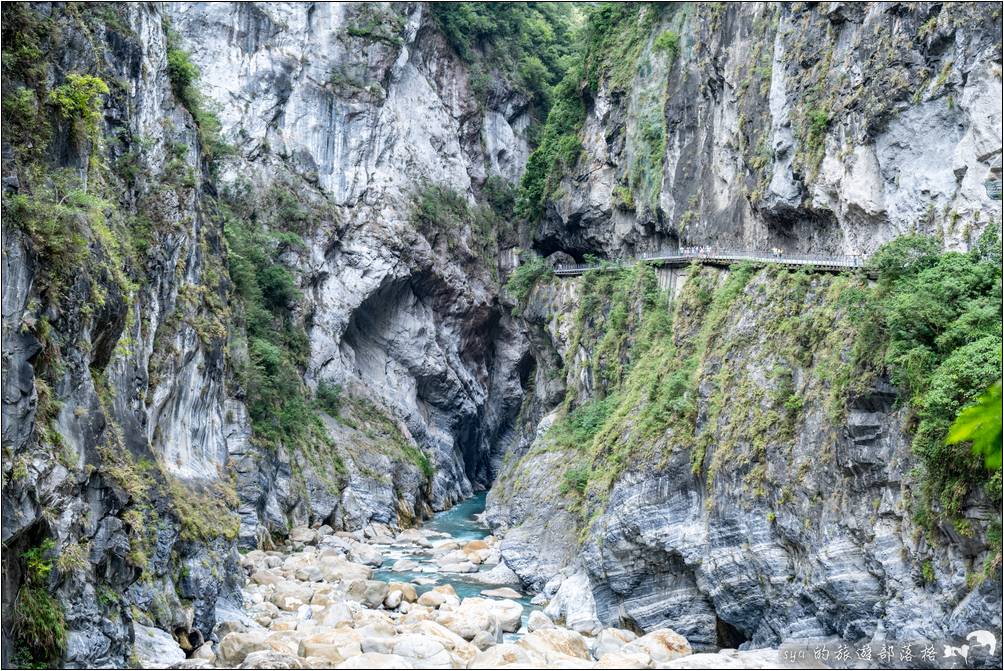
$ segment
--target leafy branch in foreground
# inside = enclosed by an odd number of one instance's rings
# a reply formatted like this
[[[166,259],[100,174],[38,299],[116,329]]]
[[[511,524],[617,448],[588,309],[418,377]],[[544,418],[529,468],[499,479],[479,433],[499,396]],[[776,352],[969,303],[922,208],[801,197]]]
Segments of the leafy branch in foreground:
[[[1002,383],[999,381],[993,385],[974,403],[961,411],[948,432],[947,444],[971,442],[974,455],[981,456],[988,469],[1002,469]]]

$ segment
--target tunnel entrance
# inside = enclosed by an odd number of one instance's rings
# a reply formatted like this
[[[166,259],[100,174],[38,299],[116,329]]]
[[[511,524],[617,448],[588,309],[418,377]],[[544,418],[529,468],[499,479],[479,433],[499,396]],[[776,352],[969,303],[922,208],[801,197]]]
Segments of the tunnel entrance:
[[[739,649],[740,645],[749,641],[749,638],[737,628],[716,615],[716,643],[719,648]]]

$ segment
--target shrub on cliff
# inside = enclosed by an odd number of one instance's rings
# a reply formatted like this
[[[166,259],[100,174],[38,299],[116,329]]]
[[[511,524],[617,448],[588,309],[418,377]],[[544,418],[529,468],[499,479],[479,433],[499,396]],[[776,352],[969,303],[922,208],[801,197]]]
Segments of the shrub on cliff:
[[[857,350],[877,369],[885,369],[911,407],[917,422],[912,445],[923,466],[922,519],[958,519],[965,499],[973,489],[989,487],[991,497],[1000,501],[1000,479],[991,477],[981,461],[972,457],[968,444],[946,442],[951,425],[966,406],[977,400],[1000,377],[1002,346],[1000,241],[991,227],[970,253],[940,252],[938,241],[920,236],[906,236],[886,244],[873,256],[870,265],[879,272],[878,287],[862,314],[862,340]]]
[[[54,543],[52,539],[45,539],[42,543],[24,552],[21,556],[24,565],[25,579],[14,600],[11,635],[15,648],[14,658],[19,664],[33,668],[45,668],[46,662],[60,657],[66,646],[66,624],[61,604],[49,593],[49,576],[53,568],[52,558]]]
[[[547,273],[548,268],[543,259],[535,255],[531,255],[513,271],[506,283],[505,287],[516,303],[513,313],[518,316],[526,302],[532,289],[540,278]]]

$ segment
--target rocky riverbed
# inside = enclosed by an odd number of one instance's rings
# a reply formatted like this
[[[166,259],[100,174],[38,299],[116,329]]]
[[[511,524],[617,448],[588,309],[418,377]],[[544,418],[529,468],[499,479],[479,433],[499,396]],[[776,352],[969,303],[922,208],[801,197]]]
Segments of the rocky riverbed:
[[[624,629],[606,628],[584,635],[545,615],[546,600],[524,594],[514,574],[499,560],[499,539],[489,535],[478,519],[484,499],[481,495],[439,515],[423,527],[396,532],[384,524],[373,524],[355,532],[337,532],[328,526],[295,528],[283,546],[271,551],[252,550],[240,558],[247,581],[242,590],[243,604],[220,605],[210,641],[177,640],[164,630],[136,625],[135,662],[145,668],[452,668],[719,668],[723,666],[765,667],[777,658],[774,650],[693,655],[687,639],[666,628],[640,636]]]

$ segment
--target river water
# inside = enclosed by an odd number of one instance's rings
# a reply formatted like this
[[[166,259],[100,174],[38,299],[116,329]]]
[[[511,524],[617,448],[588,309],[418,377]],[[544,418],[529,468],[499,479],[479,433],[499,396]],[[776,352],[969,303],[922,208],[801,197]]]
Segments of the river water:
[[[461,599],[473,596],[480,596],[482,591],[503,586],[474,581],[471,577],[475,574],[441,572],[433,558],[433,550],[411,545],[399,545],[393,544],[383,548],[384,562],[373,575],[374,579],[390,582],[410,582],[416,585],[419,595],[438,585],[450,584]],[[428,538],[434,544],[454,540],[463,544],[470,541],[484,539],[489,535],[489,531],[477,518],[485,509],[486,493],[482,492],[457,504],[448,510],[437,513],[421,526],[423,530],[435,533]],[[408,571],[394,571],[392,567],[399,559],[408,559],[417,563],[419,569]],[[524,594],[520,599],[512,599],[524,606],[523,621],[524,626],[530,611],[538,607],[530,605],[530,597]],[[478,573],[493,568],[496,564],[484,564],[478,567]],[[518,588],[508,585],[513,588],[522,593]]]

